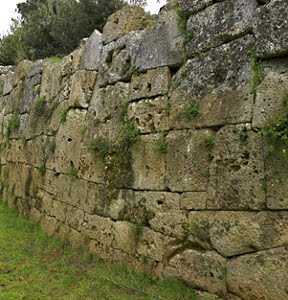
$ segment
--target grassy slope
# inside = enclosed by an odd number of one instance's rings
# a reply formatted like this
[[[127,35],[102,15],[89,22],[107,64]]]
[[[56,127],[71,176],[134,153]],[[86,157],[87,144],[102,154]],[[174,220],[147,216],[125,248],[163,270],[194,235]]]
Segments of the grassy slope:
[[[125,265],[107,265],[79,249],[71,249],[67,243],[61,242],[55,238],[47,237],[38,226],[17,215],[13,210],[7,208],[4,204],[0,204],[0,299],[10,300],[25,299],[29,300],[40,299],[97,299],[101,300],[110,299],[155,299],[192,300],[196,299],[194,292],[178,283],[168,279],[158,283],[146,275],[129,270]],[[150,294],[146,296],[142,291]]]

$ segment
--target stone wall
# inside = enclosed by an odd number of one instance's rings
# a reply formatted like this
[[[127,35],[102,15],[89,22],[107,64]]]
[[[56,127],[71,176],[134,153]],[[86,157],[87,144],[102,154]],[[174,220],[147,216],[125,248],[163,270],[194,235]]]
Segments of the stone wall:
[[[58,63],[42,60],[34,62],[24,61],[14,68],[0,68],[1,192],[2,198],[18,208],[20,212],[40,222],[47,232],[70,240],[73,245],[85,244],[90,251],[105,259],[124,261],[159,275],[173,276],[206,293],[203,299],[288,299],[288,171],[280,156],[269,152],[269,147],[261,129],[271,117],[283,113],[288,96],[288,4],[286,0],[229,0],[223,1],[201,0],[170,1],[155,20],[138,8],[126,8],[110,17],[102,34],[96,31],[73,52]]]

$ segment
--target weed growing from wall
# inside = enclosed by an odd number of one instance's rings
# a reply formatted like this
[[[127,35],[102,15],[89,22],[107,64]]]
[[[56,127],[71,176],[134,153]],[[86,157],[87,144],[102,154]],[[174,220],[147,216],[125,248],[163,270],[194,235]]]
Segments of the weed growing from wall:
[[[184,43],[186,44],[192,40],[194,39],[194,35],[192,32],[188,32],[187,29],[187,24],[189,17],[189,12],[185,10],[182,9],[181,6],[178,5],[176,9],[178,25],[178,27],[184,39]]]
[[[102,159],[103,161],[112,151],[112,147],[109,143],[105,138],[100,137],[93,140],[90,145],[90,151],[96,156]]]
[[[164,132],[158,139],[155,144],[156,151],[159,153],[164,154],[168,152],[169,143],[168,142],[166,137],[167,137],[168,132]]]
[[[77,170],[75,166],[73,166],[75,165],[71,163],[69,164],[68,175],[72,177],[76,177],[77,175]]]
[[[42,163],[39,168],[38,171],[39,169],[39,173],[42,177],[45,176],[47,168],[46,169],[46,164],[44,163]]]
[[[194,100],[193,100],[185,107],[184,111],[184,115],[188,120],[192,120],[197,117],[200,114],[200,110],[199,103]]]
[[[133,119],[126,122],[123,128],[122,135],[123,140],[124,140],[130,145],[134,144],[137,140],[140,134],[141,134],[140,130],[136,128],[136,121],[137,120]]]
[[[67,121],[67,117],[69,110],[67,109],[62,109],[60,112],[60,121],[61,123],[65,123]]]
[[[36,101],[34,105],[35,110],[38,115],[42,115],[44,112],[45,107],[46,103],[46,98],[43,96],[39,96]]]
[[[213,157],[212,153],[215,143],[215,137],[213,136],[208,136],[204,138],[203,143],[204,146],[207,152],[209,158],[211,161]]]
[[[252,92],[255,97],[256,95],[257,89],[258,87],[261,83],[263,79],[263,69],[261,64],[261,60],[257,57],[256,56],[255,52],[251,51],[248,54],[250,55],[251,59],[252,82]]]
[[[5,134],[8,139],[9,139],[13,131],[18,130],[20,126],[20,120],[19,116],[14,114],[14,115],[11,116],[6,125],[6,132]]]

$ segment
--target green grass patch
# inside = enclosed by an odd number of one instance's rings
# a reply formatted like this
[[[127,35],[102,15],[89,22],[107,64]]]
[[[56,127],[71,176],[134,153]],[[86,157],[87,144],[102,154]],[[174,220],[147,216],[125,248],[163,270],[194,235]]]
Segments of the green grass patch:
[[[45,96],[41,96],[41,97],[39,96],[36,101],[34,105],[35,110],[38,115],[40,115],[44,113],[45,106],[46,104],[46,100]]]
[[[17,216],[17,212],[7,208],[6,204],[0,203],[0,299],[11,300],[29,299],[33,300],[40,299],[75,299],[140,300],[164,299],[171,300],[197,300],[195,292],[182,284],[168,278],[159,282],[146,274],[129,269],[125,264],[114,265],[105,263],[82,249],[71,248],[68,243],[53,237],[49,237],[43,233],[39,226],[22,217]]]
[[[137,140],[140,134],[141,134],[140,130],[136,128],[136,120],[132,119],[132,120],[127,121],[124,126],[122,133],[122,138],[131,145],[135,143]]]
[[[47,60],[53,63],[58,63],[62,62],[63,58],[61,57],[56,56],[52,56],[52,57],[47,58]]]
[[[192,120],[198,116],[200,112],[198,111],[200,110],[199,103],[194,100],[193,100],[189,103],[190,104],[186,106],[184,110],[184,114],[187,119]]]

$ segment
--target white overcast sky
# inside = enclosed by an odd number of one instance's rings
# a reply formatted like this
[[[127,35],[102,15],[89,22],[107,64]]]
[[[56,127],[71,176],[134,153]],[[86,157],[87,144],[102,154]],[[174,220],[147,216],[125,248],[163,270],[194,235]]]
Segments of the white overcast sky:
[[[20,2],[24,2],[24,0],[0,0],[0,35],[1,35],[6,32],[9,28],[10,23],[11,19],[15,14],[16,4]],[[146,9],[150,11],[152,13],[158,13],[160,7],[164,5],[166,1],[167,0],[160,0],[160,4],[159,2],[158,4],[156,0],[147,0],[148,4]]]

